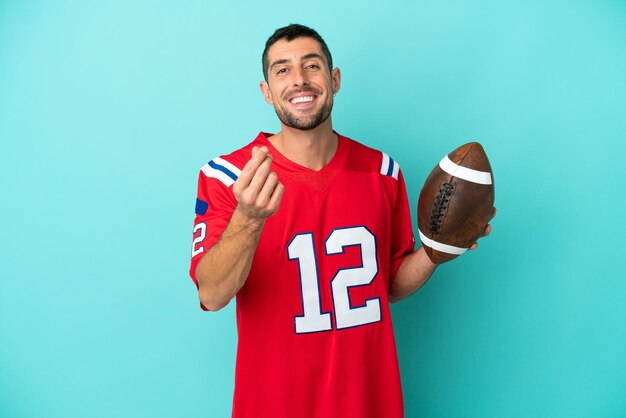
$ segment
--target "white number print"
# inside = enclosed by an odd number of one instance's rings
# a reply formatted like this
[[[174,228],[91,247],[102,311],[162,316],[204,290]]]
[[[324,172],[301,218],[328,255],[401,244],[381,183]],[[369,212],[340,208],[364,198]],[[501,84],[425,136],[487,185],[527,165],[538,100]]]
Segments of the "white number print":
[[[203,222],[196,224],[194,228],[193,233],[195,235],[197,231],[200,231],[199,235],[193,240],[192,247],[192,258],[197,255],[204,251],[204,246],[199,246],[197,249],[196,246],[204,240],[206,236],[206,224]]]
[[[295,321],[296,333],[306,333],[332,330],[330,313],[322,313],[317,268],[312,233],[301,234],[296,235],[288,246],[288,250],[289,260],[298,260],[299,266],[304,316],[295,316]]]
[[[367,299],[364,305],[353,307],[350,301],[349,289],[358,286],[365,286],[371,284],[378,272],[378,265],[376,253],[376,241],[374,235],[366,228],[362,226],[334,230],[329,236],[325,243],[326,255],[342,254],[347,246],[359,246],[361,250],[361,266],[340,269],[331,280],[332,295],[335,315],[336,329],[342,329],[349,328],[381,321],[380,297]],[[295,323],[296,333],[308,333],[332,330],[330,312],[321,312],[321,300],[317,262],[314,249],[313,235],[309,233],[296,235],[287,248],[290,260],[298,260],[299,264],[303,307],[303,316],[295,316]]]
[[[348,291],[350,287],[369,285],[373,280],[378,272],[378,266],[376,254],[376,244],[374,235],[364,227],[356,227],[344,229],[334,230],[326,242],[326,254],[342,254],[346,246],[360,245],[361,249],[362,266],[339,270],[332,280],[332,289],[336,319],[336,324],[338,329],[348,328],[380,321],[381,317],[380,298],[368,299],[363,307],[351,307]]]

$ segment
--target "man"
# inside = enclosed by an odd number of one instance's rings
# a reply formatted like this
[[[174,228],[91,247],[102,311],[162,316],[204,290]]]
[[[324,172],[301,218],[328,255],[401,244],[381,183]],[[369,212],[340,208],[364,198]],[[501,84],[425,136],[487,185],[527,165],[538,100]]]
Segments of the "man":
[[[389,305],[413,293],[428,280],[435,268],[421,248],[415,252],[409,208],[403,177],[398,164],[386,155],[339,134],[332,130],[331,112],[334,96],[340,90],[341,76],[323,39],[314,30],[300,25],[291,25],[277,30],[268,40],[263,55],[264,80],[260,85],[265,100],[273,106],[281,122],[281,131],[274,135],[261,132],[252,143],[228,155],[213,160],[203,167],[199,177],[191,270],[204,310],[217,311],[237,297],[238,346],[233,409],[233,417],[309,418],[403,417],[403,401]]]

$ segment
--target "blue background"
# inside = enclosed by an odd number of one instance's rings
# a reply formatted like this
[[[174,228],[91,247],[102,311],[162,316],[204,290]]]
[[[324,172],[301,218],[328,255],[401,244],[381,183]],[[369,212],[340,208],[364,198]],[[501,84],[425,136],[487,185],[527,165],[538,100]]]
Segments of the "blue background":
[[[626,2],[618,0],[578,1],[363,1],[346,4],[334,1],[280,3],[139,1],[34,1],[0,2],[0,417],[226,417],[230,414],[236,341],[234,302],[218,313],[201,313],[188,271],[197,171],[208,160],[249,142],[259,130],[277,131],[278,119],[259,93],[260,55],[265,41],[274,29],[294,21],[312,26],[324,36],[344,77],[333,115],[336,130],[386,152],[402,164],[414,212],[424,178],[441,157],[464,142],[480,140],[490,157],[495,174],[497,215],[492,236],[480,242],[480,249],[441,267],[422,290],[393,309],[408,417],[626,417],[626,293],[624,244],[626,206],[622,160],[626,154]]]

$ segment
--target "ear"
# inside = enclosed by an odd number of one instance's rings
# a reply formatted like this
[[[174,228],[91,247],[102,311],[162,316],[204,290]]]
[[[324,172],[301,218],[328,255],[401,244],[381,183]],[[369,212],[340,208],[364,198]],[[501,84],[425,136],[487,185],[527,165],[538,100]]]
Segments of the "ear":
[[[333,94],[335,94],[339,91],[341,82],[341,74],[339,68],[334,68],[331,72],[331,77]]]
[[[265,100],[268,104],[273,105],[273,101],[271,92],[268,83],[264,81],[260,82],[260,88]]]

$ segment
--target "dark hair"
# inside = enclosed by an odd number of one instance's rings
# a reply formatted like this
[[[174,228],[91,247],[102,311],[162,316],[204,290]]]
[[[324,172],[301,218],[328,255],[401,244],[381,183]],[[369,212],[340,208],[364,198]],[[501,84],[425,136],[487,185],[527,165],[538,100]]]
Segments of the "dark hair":
[[[297,24],[290,24],[290,25],[277,29],[268,39],[265,45],[265,48],[262,55],[262,62],[264,78],[267,82],[268,76],[268,70],[269,64],[267,56],[268,51],[273,44],[280,40],[285,39],[291,41],[300,37],[307,37],[315,39],[316,41],[320,43],[322,51],[328,62],[329,70],[333,68],[331,54],[324,40],[315,30],[303,25]]]

